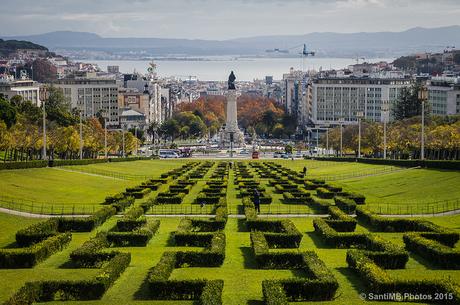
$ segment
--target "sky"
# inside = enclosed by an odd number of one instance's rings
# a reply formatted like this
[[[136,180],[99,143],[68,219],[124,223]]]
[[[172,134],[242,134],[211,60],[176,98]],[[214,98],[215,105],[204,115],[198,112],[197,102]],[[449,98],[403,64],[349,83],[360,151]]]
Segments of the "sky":
[[[27,35],[66,30],[96,33],[104,37],[146,37],[208,39],[224,40],[234,38],[267,35],[295,35],[316,32],[340,32],[344,33],[357,32],[401,31],[414,27],[436,27],[460,24],[460,0],[454,0],[0,0],[0,36]]]

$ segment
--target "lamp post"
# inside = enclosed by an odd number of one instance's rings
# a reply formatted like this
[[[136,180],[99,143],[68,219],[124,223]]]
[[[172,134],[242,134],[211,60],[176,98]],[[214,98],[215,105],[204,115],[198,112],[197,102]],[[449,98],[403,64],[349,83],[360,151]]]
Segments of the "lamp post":
[[[124,127],[125,127],[123,123],[121,127],[122,127],[122,156],[124,159],[125,155],[125,140]]]
[[[328,157],[329,155],[329,140],[328,136],[329,128],[326,128],[326,151]]]
[[[79,111],[80,117],[79,115],[80,135],[80,147],[79,151],[80,149],[79,155],[80,153],[80,159],[83,159],[83,143],[82,126],[82,112],[81,110]]]
[[[360,111],[356,113],[356,115],[358,119],[358,158],[361,158],[361,120],[364,116],[364,112]]]
[[[43,142],[43,151],[42,156],[43,154],[43,160],[46,160],[47,149],[46,148],[47,144],[46,129],[46,113],[45,106],[45,102],[44,100],[42,104],[43,106]]]
[[[420,159],[423,160],[425,159],[425,155],[424,150],[425,142],[424,125],[425,125],[424,121],[425,103],[428,99],[428,91],[427,87],[423,86],[419,90],[418,94],[418,98],[420,101],[422,105],[421,133],[421,154]]]
[[[230,158],[233,158],[233,149],[234,133],[232,132],[231,131],[229,135],[230,137]]]
[[[106,160],[108,158],[107,141],[107,117],[108,116],[104,115],[104,155]]]
[[[138,154],[138,145],[137,130],[138,126],[136,124],[135,129],[135,133],[136,147],[136,157]]]
[[[339,119],[340,129],[340,157],[344,156],[343,155],[343,126],[342,126],[344,122],[343,118],[341,118]]]
[[[382,106],[383,119],[384,127],[384,151],[383,158],[386,159],[387,157],[387,124],[389,109],[389,104],[386,102],[384,102],[384,104]]]

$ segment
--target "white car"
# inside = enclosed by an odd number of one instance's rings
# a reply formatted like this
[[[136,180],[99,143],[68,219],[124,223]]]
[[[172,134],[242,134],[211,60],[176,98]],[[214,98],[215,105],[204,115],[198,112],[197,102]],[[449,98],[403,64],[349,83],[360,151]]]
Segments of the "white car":
[[[176,151],[172,150],[164,149],[160,149],[159,152],[159,158],[162,159],[175,158],[179,158],[179,156]]]

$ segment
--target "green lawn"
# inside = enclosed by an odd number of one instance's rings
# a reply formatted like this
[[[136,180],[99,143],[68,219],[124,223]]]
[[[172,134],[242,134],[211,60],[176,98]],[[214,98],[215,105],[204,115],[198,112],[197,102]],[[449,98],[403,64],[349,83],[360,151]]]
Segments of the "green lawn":
[[[174,270],[171,279],[195,279],[199,278],[224,280],[223,301],[225,305],[259,305],[263,304],[261,285],[262,280],[273,278],[287,278],[300,275],[294,270],[262,270],[257,268],[250,242],[250,234],[245,227],[245,223],[243,219],[229,218],[225,230],[227,243],[225,264],[218,268],[179,268]],[[113,192],[117,192],[138,181],[116,179],[55,169],[32,169],[28,170],[6,171],[0,172],[3,178],[0,183],[15,191],[14,196],[35,196],[43,200],[55,198],[71,200],[80,196],[102,198]],[[146,247],[117,248],[118,250],[130,252],[132,256],[131,264],[103,297],[100,301],[80,302],[54,302],[46,304],[93,304],[98,305],[121,304],[163,304],[167,305],[194,304],[190,301],[157,301],[145,300],[146,293],[145,280],[150,268],[156,264],[165,251],[184,250],[192,250],[198,248],[176,247],[170,242],[171,233],[175,231],[180,221],[180,217],[162,218],[159,232],[154,236]],[[427,198],[419,193],[434,193],[443,196],[442,187],[457,197],[458,191],[451,185],[458,186],[458,172],[423,170],[409,170],[395,173],[335,182],[343,184],[348,189],[359,191],[367,196],[371,206],[378,196],[387,197],[399,187],[401,191],[392,197],[419,200]],[[0,304],[27,281],[45,279],[81,279],[90,278],[97,273],[97,269],[67,269],[64,264],[69,261],[69,253],[98,232],[111,229],[118,218],[112,217],[95,231],[88,233],[73,233],[70,245],[65,250],[55,254],[32,269],[0,269],[0,277],[2,281],[0,288]],[[332,271],[340,284],[335,300],[327,302],[297,302],[292,304],[329,304],[334,305],[371,304],[360,299],[360,293],[365,291],[363,282],[348,266],[346,260],[347,249],[332,249],[326,246],[313,231],[313,218],[290,218],[303,235],[299,251],[314,250]],[[448,278],[460,283],[460,270],[438,270],[428,262],[418,257],[411,256],[405,269],[388,271],[393,276],[404,278]],[[121,171],[132,174],[139,174],[144,170],[156,176],[165,171],[182,165],[183,161],[159,161],[142,161],[96,165],[114,172]],[[42,220],[8,215],[0,213],[0,247],[14,246],[15,231]],[[362,165],[325,162],[325,168],[317,161],[296,161],[284,160],[280,162],[293,165],[299,170],[307,163],[312,174],[315,170],[332,173],[335,171],[344,173]],[[238,191],[233,184],[234,172],[230,170],[229,185],[227,195],[228,208],[231,213],[241,212],[241,199],[237,198]],[[460,215],[439,217],[423,218],[460,232]],[[269,208],[286,212],[290,207],[280,202],[281,194],[274,194],[273,188],[268,186],[266,180],[260,179],[261,183],[276,200]],[[199,181],[185,198],[184,203],[176,206],[186,207],[197,206],[193,201],[204,186],[205,181]],[[398,244],[403,245],[402,233],[372,233]],[[49,190],[66,190],[58,197],[49,195]],[[420,187],[418,192],[408,185],[407,181],[414,181]],[[152,192],[147,198],[137,200],[136,204],[155,197],[156,192]],[[357,232],[368,232],[366,227],[358,225]],[[439,180],[442,186],[429,182],[430,178]],[[356,184],[368,182],[367,187],[361,186],[353,188]],[[23,186],[27,192],[21,193],[18,186]],[[158,191],[164,191],[168,185],[164,185]],[[269,207],[262,205],[262,212]],[[206,176],[210,177],[213,167]],[[387,186],[379,188],[382,183]],[[458,243],[456,248],[460,250]]]
[[[392,172],[384,172],[387,166],[345,162],[335,162],[304,160],[295,161],[285,160],[279,160],[275,162],[296,170],[301,171],[304,165],[308,168],[308,177],[314,177],[335,176],[339,178],[331,183],[342,186],[346,190],[361,193],[366,196],[366,202],[371,210],[378,212],[392,214],[433,213],[456,209],[460,209],[460,171],[439,170],[431,169],[404,169]],[[367,174],[361,177],[339,179],[349,173],[362,173]]]
[[[194,279],[199,278],[224,279],[223,304],[262,304],[261,280],[272,278],[288,278],[295,275],[292,270],[261,270],[257,268],[251,248],[249,236],[241,220],[229,219],[225,230],[227,241],[225,262],[220,268],[185,268],[175,269],[171,278],[184,279]],[[121,304],[193,304],[188,302],[150,301],[141,300],[146,293],[142,286],[150,268],[156,264],[164,251],[186,249],[186,247],[176,247],[168,242],[171,232],[176,230],[180,218],[161,218],[160,230],[146,247],[118,248],[118,250],[130,252],[132,256],[131,264],[100,301],[82,302],[54,302],[50,304],[93,304],[98,305]],[[294,218],[291,220],[303,234],[300,250],[314,250],[333,272],[339,282],[340,287],[337,293],[337,299],[329,302],[301,302],[292,304],[370,304],[359,299],[359,293],[364,291],[362,280],[348,268],[345,258],[347,249],[332,249],[325,247],[313,232],[312,219]],[[96,233],[91,233],[74,233],[72,241],[68,248],[52,256],[44,262],[31,269],[0,269],[0,276],[3,280],[0,289],[0,302],[5,301],[11,293],[21,287],[25,281],[54,278],[69,279],[91,278],[97,271],[93,269],[66,269],[62,267],[69,258],[69,253]],[[460,270],[434,270],[419,259],[411,257],[405,269],[389,271],[392,275],[405,278],[424,277],[450,278],[460,283]],[[0,246],[7,246],[13,241],[16,230],[37,221],[19,217],[0,214],[0,222],[4,233],[0,241]],[[435,218],[434,221],[459,229],[460,216]],[[397,243],[402,243],[402,234],[392,233],[373,233]],[[97,230],[109,230],[114,224],[116,219],[112,218]],[[366,231],[365,227],[359,226],[357,231]]]

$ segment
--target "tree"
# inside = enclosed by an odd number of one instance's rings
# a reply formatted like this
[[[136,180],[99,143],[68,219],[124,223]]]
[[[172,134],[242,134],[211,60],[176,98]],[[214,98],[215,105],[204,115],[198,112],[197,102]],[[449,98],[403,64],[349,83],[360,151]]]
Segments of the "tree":
[[[174,118],[167,120],[161,125],[160,129],[164,137],[170,137],[173,142],[179,133],[180,130],[178,129],[180,128],[178,123]]]
[[[422,86],[416,84],[408,88],[403,88],[400,96],[396,102],[395,106],[393,109],[393,114],[396,120],[401,120],[415,116],[421,115],[422,111],[422,106],[421,102],[418,97],[418,94]],[[428,118],[430,112],[429,108],[429,104],[425,101],[425,114]]]
[[[57,80],[57,68],[46,59],[38,58],[32,63],[33,71],[33,79],[39,82],[44,83],[50,83],[56,80]]]
[[[10,128],[16,123],[17,119],[17,111],[14,106],[11,105],[9,101],[8,101],[2,97],[0,97],[0,120],[3,121],[8,129]]]
[[[67,102],[62,90],[52,86],[47,87],[48,97],[45,102],[46,104],[46,112],[48,120],[57,122],[61,126],[69,126],[76,123],[78,119],[70,113],[70,104]]]

